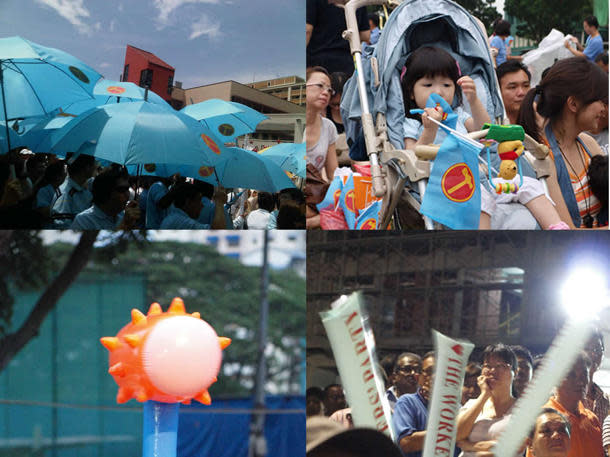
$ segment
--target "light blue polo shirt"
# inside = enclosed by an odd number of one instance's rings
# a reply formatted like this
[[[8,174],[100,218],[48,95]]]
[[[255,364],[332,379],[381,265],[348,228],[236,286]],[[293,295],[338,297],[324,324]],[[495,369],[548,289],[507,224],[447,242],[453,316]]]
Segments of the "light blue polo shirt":
[[[595,62],[595,57],[604,51],[602,38],[600,34],[593,38],[589,35],[586,41],[585,48],[583,52],[589,61]]]
[[[169,210],[167,216],[163,220],[159,228],[162,229],[209,229],[211,225],[203,224],[192,218],[185,212],[181,209],[172,206]]]
[[[162,209],[157,206],[160,199],[166,195],[169,189],[163,183],[159,181],[150,186],[147,194],[146,205],[146,229],[159,229],[161,223],[168,213],[168,209]]]
[[[80,185],[70,178],[68,178],[66,182],[60,187],[61,195],[55,202],[52,209],[52,213],[65,214],[73,214],[75,215],[90,207],[92,203],[92,195],[88,188]]]
[[[506,55],[506,50],[505,43],[503,39],[496,35],[492,39],[490,43],[490,47],[498,48],[498,54],[496,57],[496,61],[497,67],[503,63],[507,60]]]
[[[118,216],[112,217],[107,214],[94,204],[89,208],[77,215],[69,229],[76,230],[115,230],[120,224],[123,215],[122,211]]]

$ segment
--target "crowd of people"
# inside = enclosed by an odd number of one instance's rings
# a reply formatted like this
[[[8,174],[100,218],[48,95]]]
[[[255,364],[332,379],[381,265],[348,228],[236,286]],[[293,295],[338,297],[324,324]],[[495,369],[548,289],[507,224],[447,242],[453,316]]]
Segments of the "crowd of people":
[[[602,332],[596,331],[579,354],[567,375],[555,388],[539,413],[529,435],[523,437],[523,445],[517,456],[525,457],[604,457],[610,455],[610,398],[593,380],[593,375],[599,368],[604,356],[604,341]],[[516,401],[525,391],[544,355],[534,357],[526,347],[497,343],[486,347],[479,360],[472,360],[468,363],[462,389],[461,408],[456,423],[456,442],[455,457],[493,457],[493,450],[499,437],[506,429]],[[412,352],[397,354],[389,354],[381,359],[378,368],[385,378],[387,399],[392,411],[391,419],[396,436],[396,446],[404,457],[421,457],[427,430],[429,401],[434,387],[435,352],[420,355]],[[355,427],[341,384],[331,384],[324,388],[310,387],[306,392],[308,440],[308,456],[337,455],[345,456],[402,455],[394,450],[383,453],[367,453],[363,444],[364,438],[360,438],[360,447],[343,445],[339,440],[331,441],[332,437]],[[320,433],[309,435],[310,425],[312,430],[327,429],[329,439],[316,440]],[[383,445],[384,439],[380,437],[368,437],[367,441],[377,441]],[[333,447],[339,454],[324,453],[326,448]]]
[[[519,55],[513,55],[514,38],[511,34],[511,24],[500,18],[494,22],[489,44],[506,113],[505,122],[522,126],[527,134],[550,149],[550,175],[547,179],[548,197],[540,181],[528,177],[521,182],[519,174],[507,179],[519,182],[514,193],[498,195],[481,182],[481,229],[490,228],[499,203],[517,202],[524,205],[542,229],[608,228],[608,54],[604,51],[597,18],[590,16],[583,21],[583,28],[588,37],[584,46],[575,39],[566,39],[565,45],[575,57],[559,60],[545,71],[539,84],[531,88],[531,74]],[[354,66],[348,43],[341,35],[346,27],[344,10],[326,0],[307,0],[307,61],[306,84],[307,106],[307,183],[313,191],[306,191],[308,228],[320,228],[320,217],[315,205],[324,199],[315,189],[332,180],[339,166],[337,158],[338,139],[344,128],[345,119],[341,119],[339,108],[345,78],[352,74]],[[440,144],[447,133],[437,125],[451,113],[457,115],[457,132],[465,133],[480,130],[485,123],[492,122],[473,79],[461,73],[459,65],[449,53],[439,47],[426,45],[415,50],[409,55],[401,74],[402,93],[406,117],[403,122],[405,149],[413,149],[418,145]],[[374,14],[367,19],[366,8],[356,10],[361,43],[374,45],[384,33],[379,28],[379,16]],[[351,163],[368,159],[356,140],[350,144]],[[444,102],[432,107],[426,106],[431,94],[439,94]]]
[[[0,228],[99,230],[166,229],[305,229],[305,200],[302,191],[296,188],[285,189],[275,194],[246,189],[233,189],[229,192],[221,187],[215,187],[208,183],[175,175],[169,178],[150,176],[130,176],[125,168],[115,164],[102,168],[93,156],[84,154],[64,159],[44,154],[23,154],[16,149],[0,157]]]

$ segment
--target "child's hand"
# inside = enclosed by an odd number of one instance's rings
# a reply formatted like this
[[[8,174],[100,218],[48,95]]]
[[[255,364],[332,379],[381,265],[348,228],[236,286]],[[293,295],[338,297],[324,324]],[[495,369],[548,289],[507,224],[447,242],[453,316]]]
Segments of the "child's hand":
[[[423,127],[426,129],[432,129],[436,130],[438,127],[438,125],[428,119],[431,118],[441,123],[444,112],[440,106],[435,108],[424,108],[424,113],[421,115]]]
[[[470,104],[477,100],[476,86],[473,80],[468,76],[463,76],[457,80],[457,83]]]

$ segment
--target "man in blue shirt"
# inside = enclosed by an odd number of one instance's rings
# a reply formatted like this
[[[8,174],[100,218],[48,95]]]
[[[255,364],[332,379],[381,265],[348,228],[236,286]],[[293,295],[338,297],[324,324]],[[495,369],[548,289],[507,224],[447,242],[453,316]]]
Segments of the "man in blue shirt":
[[[177,185],[172,192],[173,196],[173,205],[160,225],[160,229],[221,229],[225,228],[225,220],[223,210],[224,203],[226,203],[226,193],[223,188],[218,188],[214,196],[215,211],[211,226],[207,224],[203,224],[197,221],[203,207],[202,200],[202,194],[198,187],[192,183],[183,183]]]
[[[421,372],[418,376],[418,381],[419,387],[416,393],[403,395],[397,400],[392,418],[394,428],[396,432],[397,442],[402,452],[405,457],[421,457],[426,434],[426,430],[428,415],[428,402],[431,394],[435,363],[435,357],[434,352],[429,352],[422,357],[421,368]]]
[[[92,191],[93,206],[77,214],[69,229],[76,230],[113,230],[117,229],[128,230],[136,227],[141,212],[134,201],[126,210],[129,198],[129,185],[128,176],[124,168],[113,167],[102,172],[93,180]]]
[[[589,61],[594,62],[597,55],[604,52],[602,36],[598,32],[599,24],[597,18],[594,16],[588,16],[583,23],[583,29],[588,36],[584,48],[575,38],[565,41],[565,46],[574,56],[586,57]],[[576,45],[577,49],[575,49],[570,45],[570,41]]]
[[[510,30],[511,24],[504,20],[498,20],[494,28],[494,35],[490,42],[490,47],[496,50],[497,54],[495,58],[496,62],[496,67],[500,66],[503,63],[507,60],[506,46],[505,43],[506,38],[510,35]]]

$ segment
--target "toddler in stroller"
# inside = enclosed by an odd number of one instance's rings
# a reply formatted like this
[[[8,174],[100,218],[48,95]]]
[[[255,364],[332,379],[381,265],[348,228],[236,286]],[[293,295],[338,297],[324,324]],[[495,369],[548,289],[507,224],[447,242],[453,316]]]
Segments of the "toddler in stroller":
[[[422,145],[433,141],[438,142],[435,130],[428,118],[437,119],[442,113],[435,109],[424,113],[421,126],[410,114],[408,108],[413,105],[425,110],[425,99],[421,102],[413,91],[418,81],[430,76],[449,77],[447,102],[458,108],[459,85],[465,94],[464,106],[457,113],[462,125],[472,138],[483,138],[487,131],[477,132],[485,121],[503,122],[504,111],[484,30],[479,22],[458,5],[448,0],[405,0],[389,18],[376,48],[365,48],[363,58],[355,61],[362,66],[346,85],[341,107],[349,143],[353,144],[352,152],[356,154],[358,145],[366,144],[366,154],[372,159],[379,160],[383,170],[372,168],[375,195],[384,197],[383,214],[379,227],[386,227],[392,217],[397,228],[421,228],[422,217],[405,219],[402,214],[406,205],[419,210],[420,201],[437,149]],[[426,56],[424,66],[438,67],[438,59],[447,59],[449,72],[436,69],[418,74],[411,68],[419,54]],[[524,145],[533,153],[534,161],[544,163],[548,151],[527,137]],[[524,174],[541,178],[549,175],[542,166],[539,171],[524,166]],[[456,78],[448,73],[459,74],[459,68],[466,77]],[[406,64],[406,73],[401,82],[401,70]],[[546,228],[553,223],[545,220],[541,225]],[[363,0],[352,0],[348,5],[355,2],[361,7]],[[376,120],[375,124],[367,122],[368,115]],[[426,228],[434,228],[430,222],[426,220]],[[498,166],[499,160],[495,156],[493,166]],[[362,132],[365,141],[358,141]],[[433,53],[435,61],[428,60]],[[407,210],[406,214],[413,215],[413,211]],[[548,209],[554,210],[549,201]]]

